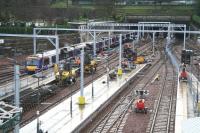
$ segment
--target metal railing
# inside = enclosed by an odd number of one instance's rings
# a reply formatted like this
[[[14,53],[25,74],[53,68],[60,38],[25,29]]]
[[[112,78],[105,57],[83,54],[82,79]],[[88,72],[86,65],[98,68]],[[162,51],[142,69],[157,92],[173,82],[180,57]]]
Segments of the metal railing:
[[[33,78],[33,75],[30,75],[20,79],[20,89],[21,87],[20,91],[26,90],[27,89],[31,89],[29,88],[33,89],[37,87],[38,87],[38,80],[35,78]],[[7,83],[3,85],[0,85],[0,100],[5,99],[5,98],[10,96],[14,94],[14,81]],[[43,71],[44,76],[46,76],[46,78],[40,80],[40,85],[49,83],[50,82],[54,80],[55,80],[54,71],[53,73],[53,68],[51,68],[45,71]]]

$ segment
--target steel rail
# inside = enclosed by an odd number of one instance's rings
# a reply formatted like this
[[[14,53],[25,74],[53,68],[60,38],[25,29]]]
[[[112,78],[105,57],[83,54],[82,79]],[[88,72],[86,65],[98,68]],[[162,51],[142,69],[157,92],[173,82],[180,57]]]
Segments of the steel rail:
[[[167,75],[167,70],[166,61],[165,63],[165,75],[163,81],[164,81],[162,85],[163,86],[161,92],[160,92],[158,101],[154,115],[153,120],[151,126],[151,128],[150,133],[153,133],[156,121],[156,116],[157,118],[158,111],[161,101],[162,96],[163,94],[163,90],[164,90],[166,86],[165,87]]]
[[[159,95],[158,101],[155,108],[155,112],[153,116],[153,118],[150,129],[150,133],[154,133],[155,131],[155,127],[158,122],[157,123],[158,117],[159,115],[158,110],[163,108],[164,105],[162,105],[162,101],[163,100],[165,95],[164,96],[164,92],[166,89],[168,84],[167,84],[169,81],[167,79],[168,76],[166,75],[170,74],[168,65],[167,64],[168,61],[166,61],[165,64],[165,75],[163,81],[162,88]],[[170,107],[169,108],[167,115],[166,129],[165,129],[167,132],[168,133],[170,129],[170,125],[171,121],[170,122],[172,110],[173,98],[174,94],[175,82],[176,81],[175,78],[175,72],[174,68],[170,62],[170,64],[173,70],[172,73],[173,80],[169,83],[172,83],[171,90],[170,94],[172,95],[170,96],[169,101],[169,105],[166,105]],[[163,103],[164,104],[168,104],[168,103]]]
[[[127,98],[123,97],[122,97],[119,102],[119,103],[114,106],[112,110],[105,115],[90,131],[90,133],[94,132],[96,131],[94,130],[98,130],[99,127],[100,129],[101,130],[95,132],[104,132],[102,131],[104,131],[104,127],[109,125],[106,125],[110,118],[111,117],[112,117],[113,112],[115,112],[118,106],[120,106],[122,102],[121,100],[125,100]],[[126,113],[129,108],[123,108],[125,109],[121,111],[119,115],[118,113],[118,117],[115,117],[115,121],[114,119],[113,122],[110,126],[109,124],[110,128],[108,129],[106,130],[109,131],[113,128],[116,123],[117,123],[117,125],[115,129],[114,128],[115,132],[117,132],[122,121]],[[151,77],[149,77],[147,82],[146,82],[142,88],[144,88],[152,79],[152,77],[154,77],[158,70],[161,68],[162,64],[162,62],[159,66],[157,63],[161,60],[161,58],[157,61],[156,61],[147,73],[155,67],[158,67]],[[132,99],[129,101],[131,101],[130,104],[131,106],[131,104],[135,98],[135,97],[132,96],[132,94],[129,95],[125,97],[130,97],[131,95]],[[103,123],[103,126],[101,126],[101,123]],[[128,107],[130,107],[129,105]]]

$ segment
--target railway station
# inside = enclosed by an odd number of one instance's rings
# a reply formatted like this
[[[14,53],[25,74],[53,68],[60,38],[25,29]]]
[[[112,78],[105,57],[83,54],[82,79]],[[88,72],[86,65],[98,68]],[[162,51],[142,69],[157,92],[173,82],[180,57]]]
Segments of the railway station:
[[[126,19],[122,21],[98,19],[83,21],[68,21],[66,27],[58,26],[45,26],[45,23],[40,25],[35,23],[31,29],[31,33],[28,33],[28,27],[24,33],[1,31],[1,26],[5,26],[0,14],[0,112],[0,133],[108,133],[198,133],[200,130],[200,99],[199,95],[200,91],[199,77],[200,73],[200,42],[199,44],[200,31],[197,24],[194,26],[181,17],[176,17],[177,21],[167,17],[160,17],[156,19],[152,16],[146,16],[141,21],[138,15],[135,21],[135,16],[130,17],[126,13]],[[134,2],[126,1],[124,2],[115,2],[116,10],[122,6],[129,8],[134,5],[140,7],[140,4],[152,4],[152,2]],[[72,9],[77,6],[75,1],[67,1],[67,8]],[[90,1],[79,1],[80,8],[90,6]],[[172,5],[176,7],[173,2],[161,2],[158,6]],[[51,1],[51,5],[58,6],[57,1]],[[99,9],[103,9],[101,1]],[[57,7],[52,7],[58,12]],[[192,7],[193,3],[188,3]],[[105,9],[109,12],[106,5]],[[158,10],[152,10],[153,13]]]

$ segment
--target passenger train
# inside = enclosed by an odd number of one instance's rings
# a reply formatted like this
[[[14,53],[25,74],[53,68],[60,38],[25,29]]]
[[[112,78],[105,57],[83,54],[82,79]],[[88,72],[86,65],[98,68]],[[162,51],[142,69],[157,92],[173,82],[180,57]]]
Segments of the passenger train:
[[[33,74],[42,70],[44,70],[49,69],[47,68],[54,66],[52,65],[56,63],[56,50],[49,50],[51,51],[44,52],[40,54],[32,55],[31,55],[26,58],[26,70],[28,74]],[[75,51],[74,51],[72,47],[66,46],[68,47],[64,47],[60,49],[59,48],[58,54],[59,52],[59,57],[61,60],[68,57],[71,56],[77,52]],[[63,54],[65,53],[67,52],[67,54]],[[65,57],[66,55],[67,57]]]
[[[42,71],[40,70],[45,70],[53,66],[56,62],[56,50],[49,50],[51,51],[44,52],[40,54],[32,55],[28,56],[26,59],[26,71],[28,74],[32,74]],[[59,49],[58,54],[59,52],[59,59],[61,60],[66,59],[70,57],[80,56],[80,48],[74,49],[75,48],[71,46],[67,46]],[[101,52],[102,51],[106,50],[109,42],[108,39],[105,39],[105,43],[104,44],[104,40],[96,42],[96,46],[97,54]],[[83,45],[84,43],[84,47],[87,52],[92,55],[93,49],[93,43],[95,42],[85,42],[83,43],[76,44],[73,46]],[[118,46],[119,46],[119,41],[118,37],[113,37],[111,42],[110,48],[114,48]],[[123,43],[125,42],[125,38],[127,37],[123,37]]]

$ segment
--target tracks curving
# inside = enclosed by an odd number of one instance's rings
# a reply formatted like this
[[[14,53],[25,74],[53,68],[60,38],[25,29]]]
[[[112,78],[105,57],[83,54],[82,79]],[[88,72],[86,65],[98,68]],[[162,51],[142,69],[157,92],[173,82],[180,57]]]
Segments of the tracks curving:
[[[96,123],[93,127],[89,127],[91,128],[90,131],[85,131],[83,132],[97,133],[116,132],[114,133],[122,132],[124,124],[125,124],[125,119],[127,115],[128,110],[131,108],[134,101],[137,97],[134,94],[134,90],[137,88],[144,89],[147,85],[151,83],[152,79],[160,69],[163,64],[162,60],[164,59],[162,57],[158,59],[158,60],[154,62],[152,66],[148,66],[141,74],[146,76],[146,79],[142,85],[143,86],[139,86],[142,84],[138,84],[142,81],[140,80],[135,81],[137,82],[130,82],[129,86],[123,90],[127,90],[125,93],[115,105],[99,120]]]
[[[174,69],[172,65],[169,61],[166,61],[165,66],[164,76],[163,79],[163,83],[160,87],[161,90],[160,91],[153,114],[151,117],[149,124],[149,127],[146,132],[149,133],[166,133],[173,132],[174,124],[174,114],[175,110],[174,108],[175,104],[174,100],[175,96],[176,80],[176,77]]]

